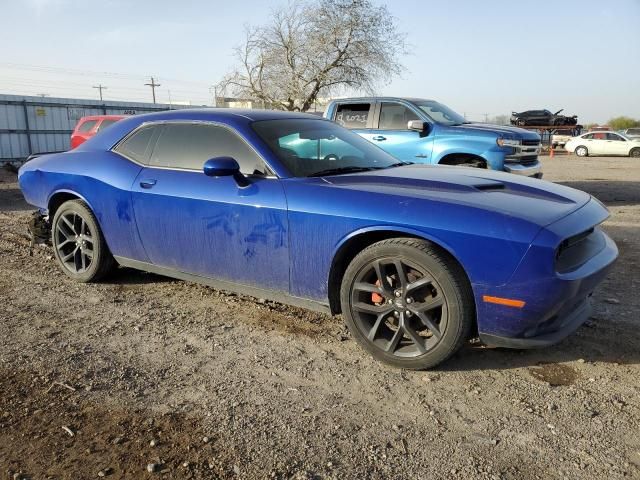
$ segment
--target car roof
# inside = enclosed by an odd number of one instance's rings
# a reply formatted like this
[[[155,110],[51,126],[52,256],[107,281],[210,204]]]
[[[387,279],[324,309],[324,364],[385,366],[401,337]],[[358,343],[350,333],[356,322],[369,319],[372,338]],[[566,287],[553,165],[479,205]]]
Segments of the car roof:
[[[270,110],[247,109],[225,108],[215,108],[201,108],[170,110],[139,115],[135,117],[142,118],[147,122],[162,120],[183,119],[206,120],[221,120],[234,118],[252,121],[280,119],[318,119],[318,117],[311,114],[297,112]]]
[[[215,108],[200,108],[169,110],[129,116],[117,122],[101,134],[82,144],[78,149],[84,150],[89,149],[109,149],[127,134],[143,124],[155,122],[188,121],[203,122],[217,122],[241,129],[247,126],[253,121],[294,119],[303,120],[329,121],[319,116],[296,112],[280,111],[225,108]]]

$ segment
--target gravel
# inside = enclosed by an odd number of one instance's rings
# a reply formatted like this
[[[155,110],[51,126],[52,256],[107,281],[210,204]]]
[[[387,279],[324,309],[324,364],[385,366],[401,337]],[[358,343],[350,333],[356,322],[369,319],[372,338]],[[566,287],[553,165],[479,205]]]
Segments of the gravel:
[[[122,268],[100,284],[75,284],[60,272],[46,247],[35,247],[31,256],[25,229],[32,208],[23,203],[13,174],[0,172],[0,472],[0,478],[94,478],[102,472],[112,478],[256,478],[299,479],[383,478],[488,479],[567,478],[640,478],[640,359],[638,317],[640,310],[640,163],[637,159],[557,157],[545,160],[545,177],[591,192],[608,205],[613,216],[603,225],[620,247],[621,260],[594,296],[594,313],[589,324],[555,347],[531,351],[489,349],[472,342],[446,364],[430,372],[404,372],[376,363],[352,341],[339,319],[256,299],[221,293],[208,288]]]

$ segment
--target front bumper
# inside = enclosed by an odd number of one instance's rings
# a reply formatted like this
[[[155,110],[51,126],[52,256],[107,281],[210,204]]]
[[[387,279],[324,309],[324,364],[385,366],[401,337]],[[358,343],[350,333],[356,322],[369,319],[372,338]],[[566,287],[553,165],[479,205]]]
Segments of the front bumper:
[[[532,348],[548,346],[560,341],[572,333],[590,317],[590,298],[594,290],[606,277],[611,270],[618,255],[618,250],[614,242],[596,226],[593,233],[603,240],[597,244],[597,250],[590,250],[588,256],[578,263],[573,263],[567,271],[559,272],[555,253],[559,242],[599,224],[606,216],[606,209],[593,199],[579,210],[542,230],[508,282],[501,286],[474,285],[480,338],[486,345],[515,348]],[[484,302],[484,295],[524,301],[524,306],[520,308]]]
[[[538,178],[542,178],[542,165],[537,159],[535,162],[526,164],[517,163],[505,162],[504,167],[504,171],[514,174]]]

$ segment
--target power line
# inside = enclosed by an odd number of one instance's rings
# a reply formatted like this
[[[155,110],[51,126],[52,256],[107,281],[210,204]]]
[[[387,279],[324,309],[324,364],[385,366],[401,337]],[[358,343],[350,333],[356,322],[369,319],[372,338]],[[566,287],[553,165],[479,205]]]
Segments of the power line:
[[[99,86],[94,86],[91,88],[98,89],[99,91],[100,102],[101,101],[103,101],[103,97],[102,93],[103,89],[107,89],[107,87],[102,85],[102,84],[97,85]]]
[[[155,87],[158,87],[162,85],[160,84],[155,82],[153,77],[149,77],[151,78],[151,82],[149,83],[145,83],[146,86],[150,86],[152,90],[153,103],[155,104],[156,102]]]
[[[126,79],[134,79],[139,80],[146,77],[143,75],[129,74],[112,72],[96,71],[82,69],[39,65],[21,64],[4,62],[0,62],[0,67],[5,67],[17,70],[22,70],[53,73],[56,74],[61,74],[85,76],[103,76]],[[206,88],[209,83],[190,80],[178,79],[162,76],[163,79],[169,81],[195,85]]]

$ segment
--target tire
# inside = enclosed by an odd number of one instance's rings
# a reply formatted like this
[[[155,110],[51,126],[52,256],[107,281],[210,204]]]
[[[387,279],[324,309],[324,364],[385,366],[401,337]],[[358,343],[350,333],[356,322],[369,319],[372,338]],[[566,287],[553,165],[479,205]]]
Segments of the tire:
[[[375,243],[358,254],[347,267],[341,286],[341,306],[346,325],[357,342],[377,360],[395,367],[416,370],[431,368],[443,362],[457,351],[469,337],[475,321],[475,308],[472,291],[465,273],[456,262],[427,241],[411,238],[394,238]]]
[[[584,146],[579,146],[575,148],[574,152],[577,156],[582,157],[587,157],[588,155],[588,149]]]
[[[56,259],[63,272],[75,281],[83,283],[98,281],[106,275],[114,268],[116,263],[107,246],[98,223],[94,215],[85,203],[79,200],[71,200],[64,203],[57,209],[52,222],[52,243]]]
[[[526,126],[526,121],[527,120],[519,119],[516,121],[516,125],[519,126]]]
[[[636,148],[638,147],[631,149],[629,156],[635,158],[640,158],[640,148]]]

